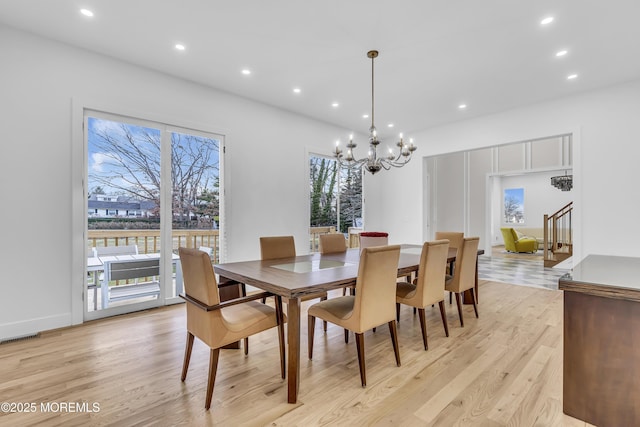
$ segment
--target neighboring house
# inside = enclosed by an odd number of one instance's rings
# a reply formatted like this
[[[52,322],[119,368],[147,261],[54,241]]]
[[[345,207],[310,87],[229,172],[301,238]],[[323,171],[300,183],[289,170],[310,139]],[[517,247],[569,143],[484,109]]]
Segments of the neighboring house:
[[[125,196],[118,196],[97,194],[93,194],[89,197],[88,204],[88,217],[99,218],[128,217],[136,217],[143,218],[154,217],[157,209],[156,203],[152,201],[142,200],[138,200]]]

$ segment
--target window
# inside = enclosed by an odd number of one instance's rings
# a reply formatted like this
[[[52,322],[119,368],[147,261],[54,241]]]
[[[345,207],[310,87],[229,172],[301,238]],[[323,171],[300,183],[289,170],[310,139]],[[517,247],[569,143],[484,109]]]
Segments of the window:
[[[524,188],[515,188],[513,189],[504,189],[504,222],[508,224],[524,224]]]
[[[348,232],[349,227],[362,227],[362,169],[352,169],[340,168],[335,160],[325,157],[314,155],[310,155],[310,227],[335,227],[337,231],[344,233]]]

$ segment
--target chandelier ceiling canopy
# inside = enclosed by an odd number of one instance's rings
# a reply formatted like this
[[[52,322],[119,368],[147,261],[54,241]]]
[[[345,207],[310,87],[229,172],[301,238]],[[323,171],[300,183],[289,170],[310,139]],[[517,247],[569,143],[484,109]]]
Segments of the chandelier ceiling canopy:
[[[389,153],[385,156],[379,155],[377,151],[380,141],[377,136],[377,131],[374,122],[374,60],[378,55],[378,51],[372,50],[367,53],[367,57],[371,59],[371,125],[369,129],[369,151],[367,157],[356,159],[352,150],[358,145],[353,140],[353,135],[350,135],[345,155],[339,145],[341,143],[338,141],[334,152],[334,156],[341,166],[352,169],[358,168],[362,168],[374,174],[382,169],[388,170],[392,167],[402,167],[410,161],[413,153],[417,148],[414,144],[411,138],[408,144],[404,142],[402,133],[400,134],[398,143],[396,142],[397,149],[395,153],[393,149],[389,147]]]

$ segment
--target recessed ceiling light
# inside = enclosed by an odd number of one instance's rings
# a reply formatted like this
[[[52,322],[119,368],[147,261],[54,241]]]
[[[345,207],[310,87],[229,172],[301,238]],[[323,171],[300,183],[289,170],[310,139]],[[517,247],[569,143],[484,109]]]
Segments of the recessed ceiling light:
[[[467,107],[467,105],[465,104],[461,104],[457,107],[460,109],[466,109]]]
[[[569,52],[566,50],[561,50],[556,53],[556,57],[560,57],[564,56]]]
[[[176,44],[175,47],[175,49],[182,51],[186,50],[185,49],[185,46],[181,44]]]
[[[330,105],[334,108],[337,108],[339,105],[339,103],[337,102],[335,102]]]
[[[576,74],[571,74],[567,76],[567,79],[570,80],[576,79],[579,76]]]
[[[243,75],[250,75],[251,73],[252,72],[248,69],[242,69],[241,72]]]
[[[80,12],[82,14],[85,16],[89,17],[93,17],[94,15],[95,14],[91,11],[87,9],[81,9]]]
[[[393,128],[394,126],[394,124],[393,123],[389,123],[387,126],[389,127],[387,128]]]
[[[540,24],[543,25],[547,25],[553,22],[554,21],[554,17],[550,16],[541,20]]]
[[[297,94],[301,93],[301,89],[297,87],[293,89],[293,92]]]

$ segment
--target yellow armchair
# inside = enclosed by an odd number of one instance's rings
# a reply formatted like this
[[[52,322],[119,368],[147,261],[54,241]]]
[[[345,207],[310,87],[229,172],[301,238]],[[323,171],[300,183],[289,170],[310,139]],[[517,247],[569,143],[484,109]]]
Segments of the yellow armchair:
[[[536,239],[532,237],[522,236],[519,237],[515,229],[511,228],[501,228],[503,238],[505,245],[505,249],[510,252],[526,252],[533,253],[537,252],[538,243]]]

